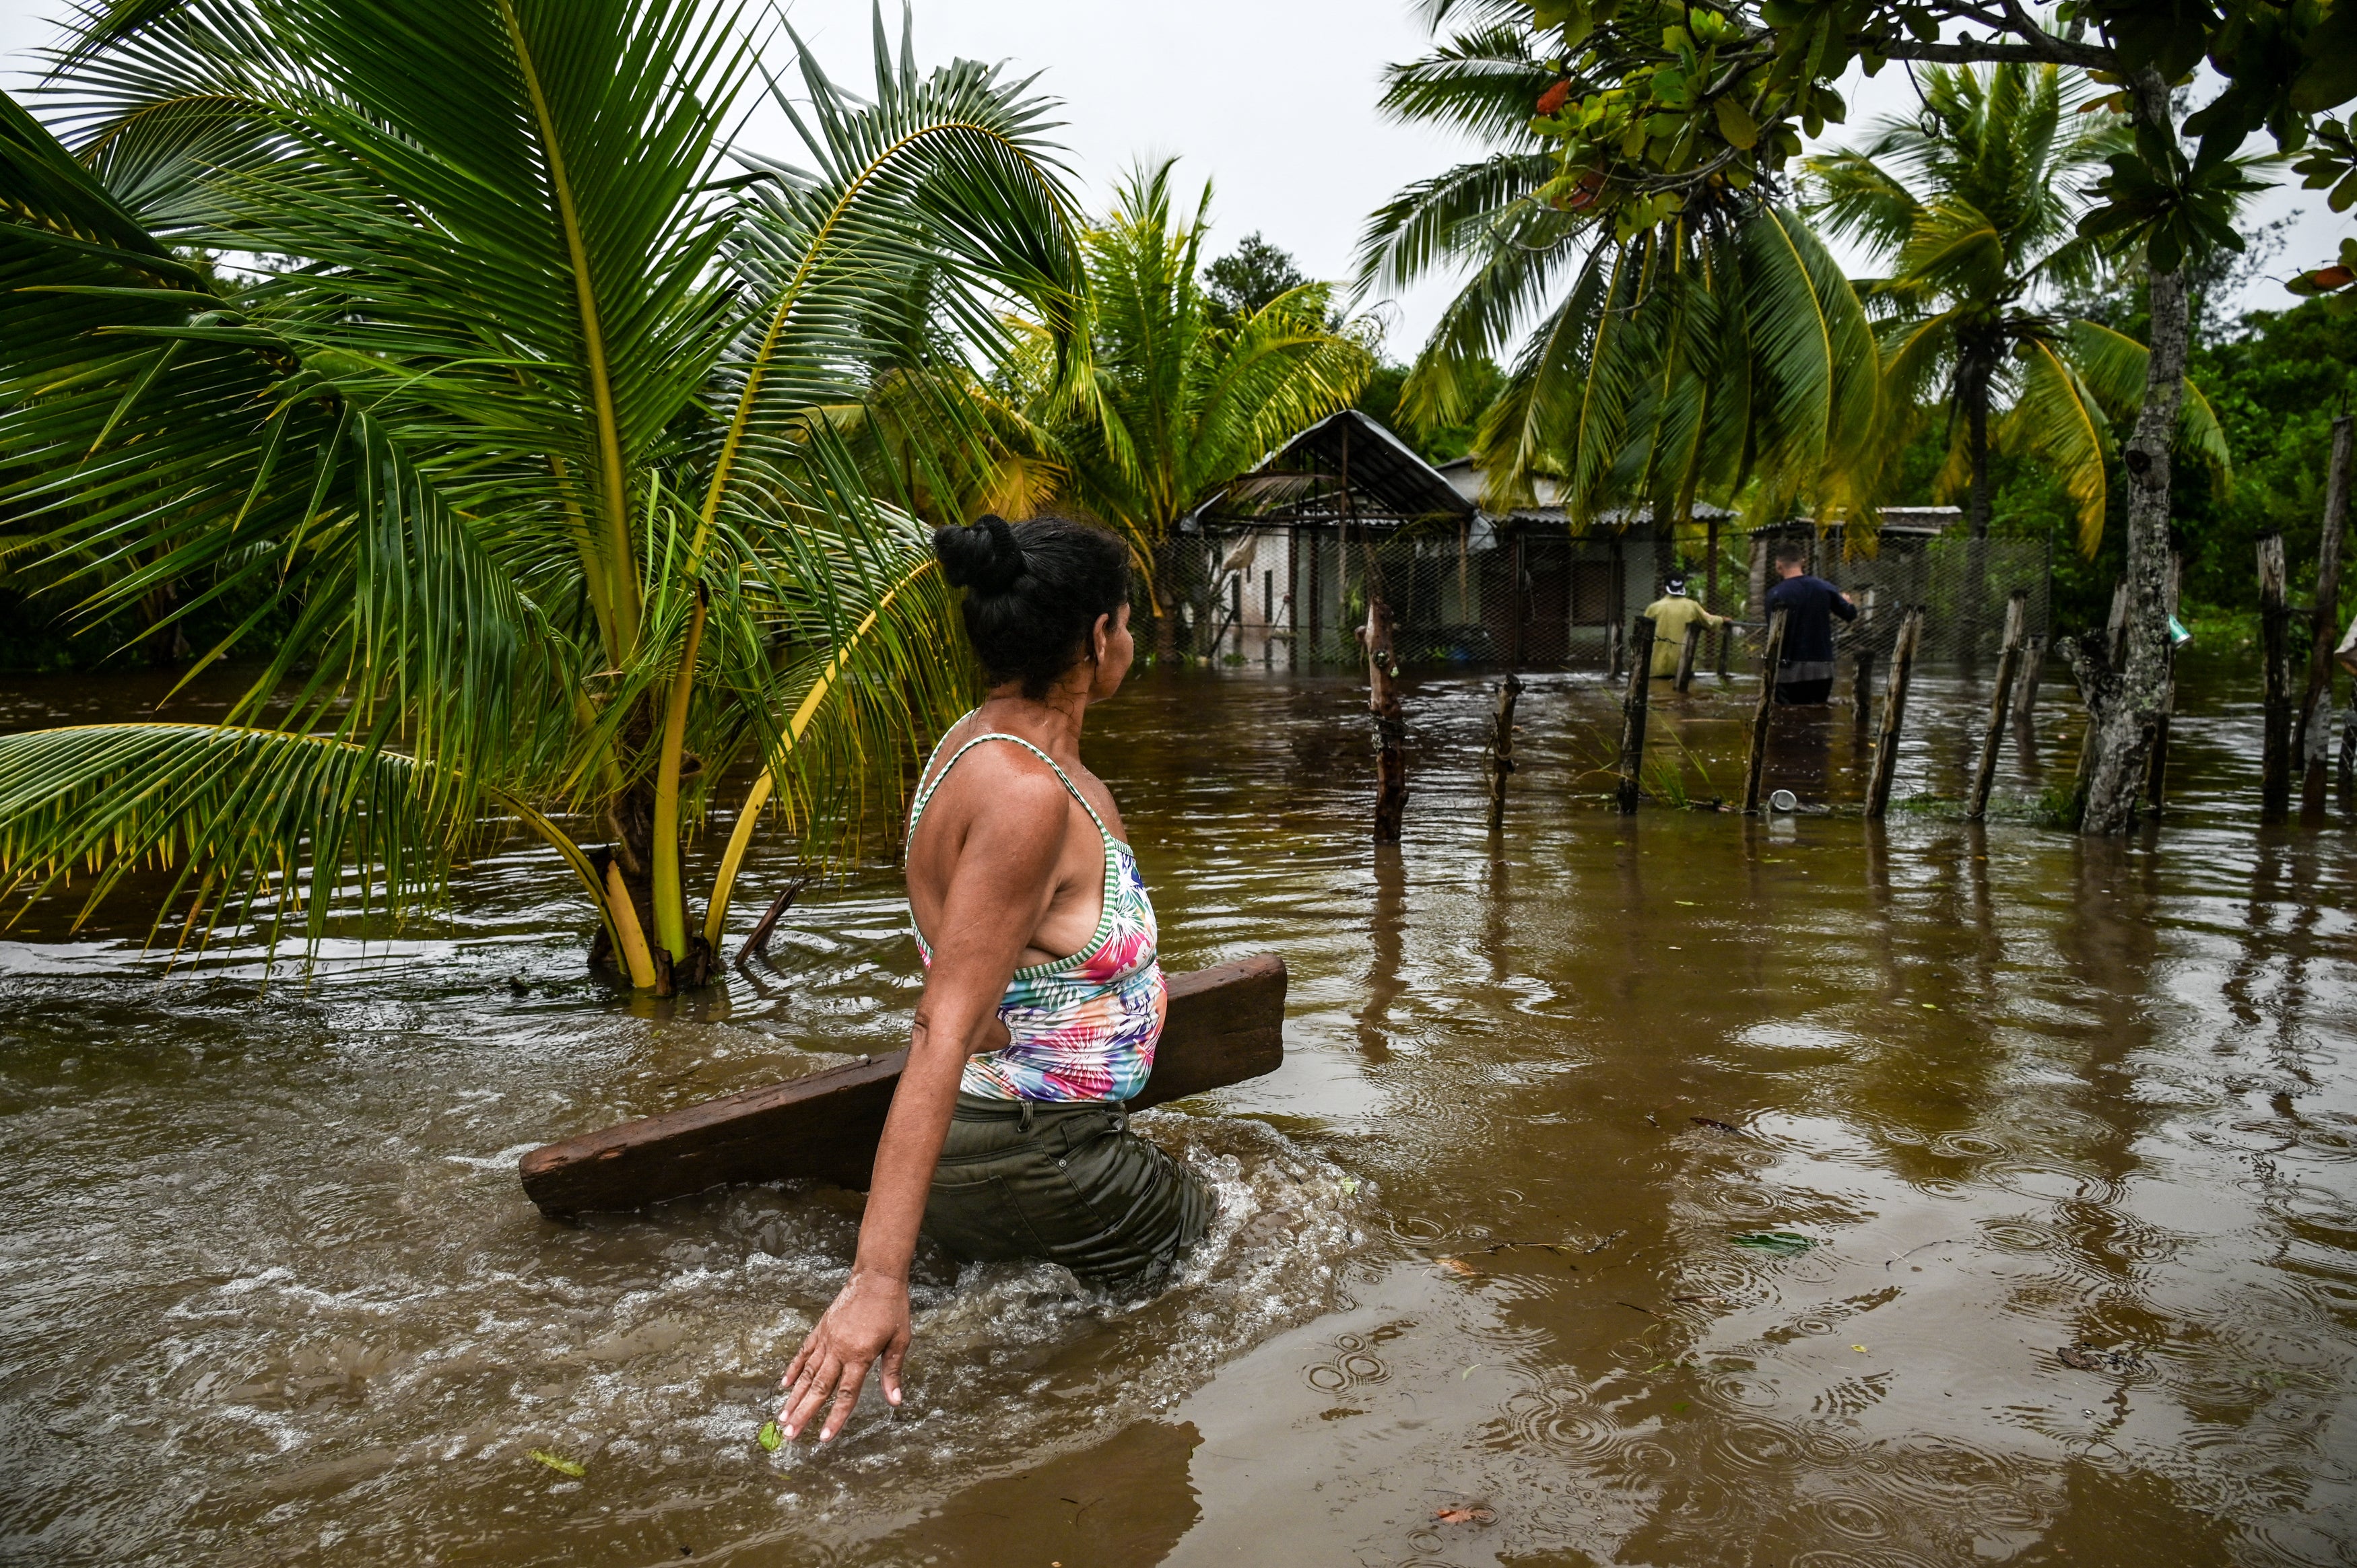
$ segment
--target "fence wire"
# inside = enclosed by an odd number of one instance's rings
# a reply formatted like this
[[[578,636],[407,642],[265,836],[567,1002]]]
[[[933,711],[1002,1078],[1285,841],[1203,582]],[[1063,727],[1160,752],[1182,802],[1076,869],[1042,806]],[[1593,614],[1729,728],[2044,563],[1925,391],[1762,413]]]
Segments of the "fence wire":
[[[1664,541],[1605,539],[1538,532],[1476,547],[1469,532],[1340,538],[1331,532],[1250,529],[1182,537],[1161,554],[1156,596],[1175,615],[1179,652],[1222,662],[1290,667],[1356,663],[1362,656],[1354,632],[1364,621],[1371,582],[1394,612],[1395,650],[1403,664],[1490,663],[1533,667],[1598,667],[1610,662],[1616,620],[1624,637],[1634,616],[1658,595],[1674,560]],[[1872,554],[1821,543],[1813,569],[1846,591],[1865,613],[1842,633],[1845,650],[1889,653],[1908,607],[1926,611],[1920,660],[1964,666],[1996,658],[2010,593],[2025,591],[2029,632],[2047,634],[2050,592],[2048,548],[2042,542],[1941,537],[1883,540]],[[1756,627],[1764,618],[1757,601],[1766,583],[1768,549],[1738,535],[1722,561],[1715,608]],[[1689,562],[1690,591],[1704,596],[1705,572]],[[1739,661],[1749,638],[1729,650]],[[1735,550],[1751,553],[1749,572]]]

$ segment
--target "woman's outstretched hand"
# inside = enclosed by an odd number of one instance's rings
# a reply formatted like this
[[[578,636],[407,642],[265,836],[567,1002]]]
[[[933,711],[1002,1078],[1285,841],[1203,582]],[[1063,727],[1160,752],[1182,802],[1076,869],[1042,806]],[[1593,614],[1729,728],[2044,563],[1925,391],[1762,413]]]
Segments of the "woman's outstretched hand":
[[[810,1334],[780,1381],[785,1397],[778,1414],[785,1439],[794,1440],[832,1393],[833,1399],[818,1438],[821,1443],[833,1439],[849,1417],[871,1365],[880,1360],[882,1384],[888,1402],[896,1407],[902,1402],[899,1370],[912,1335],[906,1280],[856,1269]]]

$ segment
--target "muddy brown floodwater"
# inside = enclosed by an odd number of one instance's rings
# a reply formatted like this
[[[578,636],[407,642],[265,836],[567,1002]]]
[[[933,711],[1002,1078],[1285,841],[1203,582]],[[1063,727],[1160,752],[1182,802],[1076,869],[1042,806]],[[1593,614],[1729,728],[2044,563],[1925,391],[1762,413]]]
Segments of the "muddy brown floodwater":
[[[2254,679],[2193,660],[2178,724],[2175,809],[2157,836],[2098,845],[2019,822],[1739,816],[1606,807],[1613,699],[1595,674],[1533,677],[1504,832],[1486,830],[1480,765],[1491,687],[1474,673],[1414,681],[1408,843],[1378,853],[1364,839],[1372,756],[1351,681],[1235,671],[1146,679],[1103,714],[1088,750],[1122,800],[1178,968],[1269,949],[1292,966],[1286,1065],[1278,1075],[1139,1119],[1216,1178],[1224,1212],[1175,1284],[1148,1301],[1090,1294],[1051,1267],[956,1271],[922,1259],[908,1405],[895,1417],[873,1399],[830,1449],[757,1445],[777,1373],[846,1272],[860,1200],[836,1190],[740,1189],[561,1229],[523,1202],[513,1161],[540,1141],[899,1044],[918,980],[894,875],[881,866],[805,897],[753,976],[677,1008],[615,999],[582,974],[586,914],[550,856],[518,841],[461,875],[453,913],[393,938],[346,926],[310,973],[245,952],[159,981],[135,909],[67,942],[48,908],[0,952],[0,1557],[23,1563],[1109,1564],[2310,1564],[2357,1562],[2357,1121],[2349,831],[2255,828]],[[1695,798],[1733,789],[1749,684],[1657,705],[1655,746]],[[1953,676],[1921,682],[1899,794],[1962,790],[1980,695]],[[1859,750],[1840,708],[1788,740],[1779,776],[1810,804],[1856,800]],[[154,693],[129,680],[18,684],[0,703],[9,726],[143,710]],[[2009,745],[1999,788],[2017,800],[2069,773],[2072,703],[2050,685],[2038,746]],[[741,929],[790,867],[776,844],[753,870]]]

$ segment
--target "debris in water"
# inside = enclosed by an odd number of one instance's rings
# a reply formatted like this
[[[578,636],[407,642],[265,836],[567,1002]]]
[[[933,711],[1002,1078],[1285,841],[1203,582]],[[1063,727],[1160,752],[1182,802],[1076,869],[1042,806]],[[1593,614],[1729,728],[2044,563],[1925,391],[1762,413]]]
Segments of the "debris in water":
[[[1733,1244],[1784,1257],[1799,1256],[1815,1244],[1810,1238],[1790,1231],[1769,1231],[1732,1237]]]
[[[1584,1250],[1587,1254],[1594,1254],[1627,1234],[1625,1229],[1612,1232]]]
[[[781,1446],[782,1435],[776,1422],[772,1419],[762,1426],[758,1434],[757,1442],[766,1451],[774,1452]]]
[[[1437,1264],[1452,1273],[1464,1277],[1475,1277],[1479,1271],[1464,1258],[1451,1255],[1439,1257],[1435,1260]]]
[[[1692,1122],[1725,1133],[1739,1136],[1744,1135],[1741,1128],[1710,1117],[1696,1115],[1689,1118]]]
[[[1340,1190],[1343,1196],[1348,1197],[1355,1193],[1360,1184],[1356,1176],[1347,1176],[1340,1180]]]
[[[1727,1297],[1716,1294],[1678,1294],[1670,1298],[1674,1302],[1723,1307],[1732,1305]]]
[[[530,1452],[529,1456],[547,1467],[569,1477],[579,1478],[586,1475],[586,1466],[582,1462],[567,1458],[552,1451],[536,1449]]]
[[[1853,1344],[1850,1348],[1855,1352],[1862,1354],[1869,1353],[1868,1348],[1861,1344]]]
[[[2126,1374],[2144,1369],[2144,1364],[2133,1347],[2104,1348],[2082,1342],[2058,1349],[2058,1357],[2064,1365],[2079,1370],[2116,1374]]]
[[[1485,1507],[1472,1506],[1449,1506],[1436,1510],[1434,1517],[1437,1521],[1450,1524],[1474,1523],[1484,1524],[1493,1521],[1495,1516],[1492,1510]]]

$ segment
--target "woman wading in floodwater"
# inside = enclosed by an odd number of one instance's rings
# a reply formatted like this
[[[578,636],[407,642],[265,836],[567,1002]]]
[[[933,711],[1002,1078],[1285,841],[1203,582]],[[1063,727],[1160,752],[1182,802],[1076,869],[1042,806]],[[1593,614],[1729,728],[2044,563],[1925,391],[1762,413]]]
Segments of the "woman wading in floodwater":
[[[1127,1130],[1124,1105],[1147,1080],[1167,1004],[1153,911],[1109,791],[1079,760],[1086,709],[1116,693],[1132,661],[1126,547],[1102,529],[1054,518],[1010,525],[988,516],[970,528],[942,528],[933,542],[948,582],[966,589],[963,622],[993,685],[984,704],[950,729],[925,768],[911,811],[906,867],[911,918],[928,972],[904,1069],[879,1143],[852,1274],[787,1369],[780,1425],[791,1439],[833,1396],[820,1437],[830,1440],[850,1413],[871,1363],[878,1362],[887,1400],[900,1403],[899,1369],[911,1337],[908,1279],[920,1227],[962,1260],[1049,1259],[1095,1283],[1134,1280],[1160,1271],[1201,1235],[1212,1205],[1203,1180]]]

